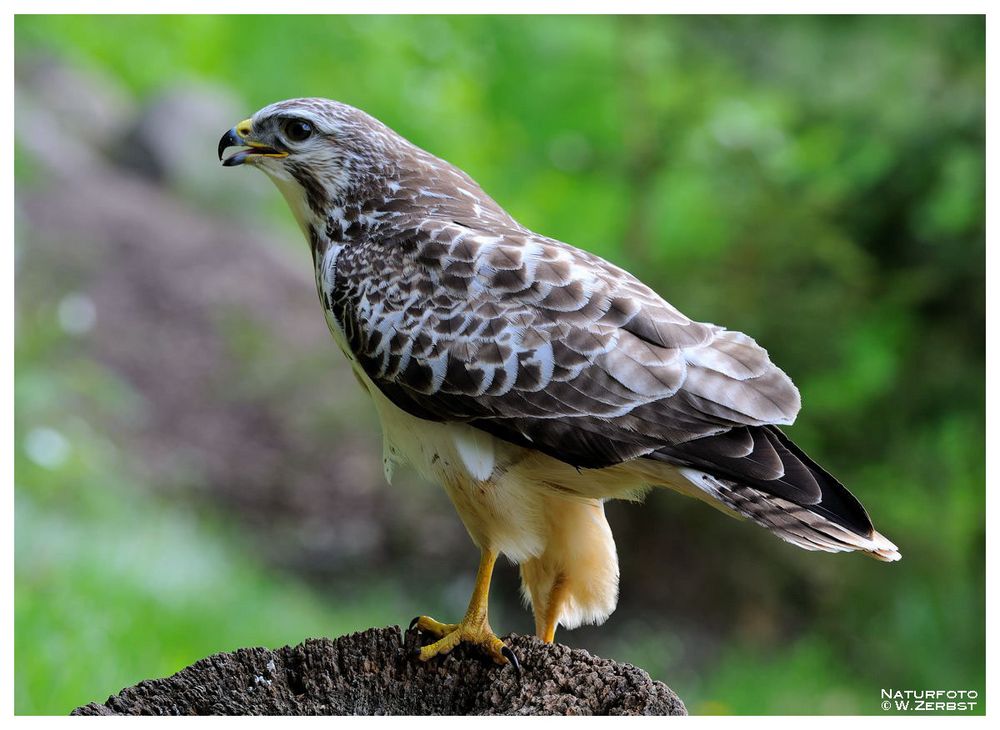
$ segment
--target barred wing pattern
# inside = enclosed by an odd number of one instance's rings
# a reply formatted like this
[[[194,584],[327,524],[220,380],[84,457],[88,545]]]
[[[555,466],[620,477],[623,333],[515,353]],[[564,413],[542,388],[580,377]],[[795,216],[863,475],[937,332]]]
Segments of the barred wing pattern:
[[[461,223],[426,221],[419,229],[388,243],[383,256],[369,244],[345,247],[336,258],[335,282],[327,304],[344,329],[348,343],[368,375],[399,408],[428,419],[468,422],[503,438],[532,447],[578,467],[604,467],[738,426],[792,422],[799,408],[799,394],[786,375],[771,363],[765,351],[746,335],[688,319],[628,273],[588,253],[514,227],[489,235]]]

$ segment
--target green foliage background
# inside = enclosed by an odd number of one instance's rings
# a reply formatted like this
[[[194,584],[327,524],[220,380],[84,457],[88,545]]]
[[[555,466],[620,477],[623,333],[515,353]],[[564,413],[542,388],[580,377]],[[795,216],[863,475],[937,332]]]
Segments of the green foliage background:
[[[222,82],[247,99],[247,113],[277,99],[309,95],[334,97],[368,110],[408,138],[465,169],[525,225],[602,255],[640,275],[686,314],[751,333],[799,384],[805,406],[792,436],[863,498],[878,527],[900,545],[905,559],[894,566],[808,555],[820,573],[839,575],[837,595],[804,603],[814,629],[787,637],[737,631],[725,652],[691,676],[663,657],[669,636],[618,641],[609,653],[644,666],[677,689],[693,712],[877,712],[880,687],[984,689],[984,287],[984,20],[976,17],[215,17],[20,16],[15,24],[18,55],[46,50],[115,75],[140,99],[184,77]],[[70,422],[64,429],[74,445],[74,460],[53,471],[24,457],[26,430],[56,412],[67,374],[53,366],[51,323],[20,320],[17,347],[17,478],[16,708],[19,713],[61,713],[145,677],[169,673],[206,654],[244,644],[277,644],[404,620],[398,581],[369,587],[360,605],[332,604],[295,580],[247,561],[230,529],[137,492],[100,436]],[[171,578],[170,600],[151,588],[142,571],[150,559]],[[116,397],[107,373],[86,376]],[[138,527],[150,509],[158,510],[155,531]],[[60,542],[74,545],[74,561],[58,559]],[[274,215],[289,218],[276,199]],[[734,541],[713,549],[740,550]]]

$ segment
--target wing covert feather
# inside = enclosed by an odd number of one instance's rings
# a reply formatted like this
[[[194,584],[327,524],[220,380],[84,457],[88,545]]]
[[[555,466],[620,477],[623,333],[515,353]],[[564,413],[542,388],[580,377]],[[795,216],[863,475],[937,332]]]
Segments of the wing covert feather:
[[[798,391],[785,374],[771,363],[766,352],[747,335],[688,319],[632,275],[591,254],[514,227],[489,235],[453,221],[426,221],[405,240],[381,256],[369,246],[345,247],[338,255],[326,304],[343,329],[350,349],[371,379],[397,406],[426,419],[467,422],[501,438],[532,447],[575,466],[603,467],[739,426],[792,423],[799,407]]]

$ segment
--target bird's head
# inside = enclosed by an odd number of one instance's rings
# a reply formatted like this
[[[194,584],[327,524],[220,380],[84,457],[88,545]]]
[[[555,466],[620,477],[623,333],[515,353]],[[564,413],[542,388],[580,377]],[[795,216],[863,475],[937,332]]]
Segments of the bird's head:
[[[305,229],[310,219],[322,217],[329,208],[340,205],[356,191],[396,176],[400,153],[408,143],[377,120],[360,110],[343,103],[321,98],[304,98],[278,102],[265,107],[227,131],[219,142],[218,153],[223,166],[251,165],[264,171],[276,184],[288,201],[300,225]],[[224,152],[231,147],[243,148],[224,158]]]

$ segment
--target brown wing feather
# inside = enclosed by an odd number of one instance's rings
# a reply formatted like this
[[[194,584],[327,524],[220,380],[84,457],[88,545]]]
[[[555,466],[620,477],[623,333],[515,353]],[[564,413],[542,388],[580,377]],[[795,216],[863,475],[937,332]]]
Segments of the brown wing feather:
[[[426,419],[468,422],[503,439],[532,447],[577,467],[604,467],[739,426],[792,422],[799,408],[799,395],[789,378],[769,361],[767,353],[746,335],[689,319],[628,273],[591,254],[512,226],[484,232],[452,221],[427,220],[404,240],[395,235],[393,250],[379,251],[377,243],[346,247],[337,260],[335,280],[327,305],[342,325],[349,345],[368,375],[398,407]]]

